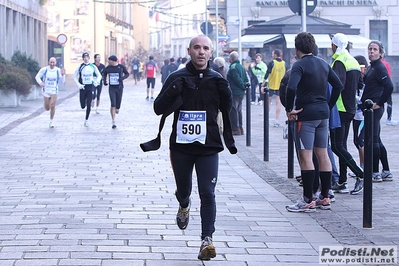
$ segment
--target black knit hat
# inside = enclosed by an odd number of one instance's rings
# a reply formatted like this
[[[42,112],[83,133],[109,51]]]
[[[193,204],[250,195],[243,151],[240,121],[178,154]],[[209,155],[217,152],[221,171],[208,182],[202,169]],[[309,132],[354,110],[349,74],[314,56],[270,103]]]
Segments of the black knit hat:
[[[112,55],[108,57],[108,61],[109,60],[117,62],[118,59],[117,58],[115,55]]]

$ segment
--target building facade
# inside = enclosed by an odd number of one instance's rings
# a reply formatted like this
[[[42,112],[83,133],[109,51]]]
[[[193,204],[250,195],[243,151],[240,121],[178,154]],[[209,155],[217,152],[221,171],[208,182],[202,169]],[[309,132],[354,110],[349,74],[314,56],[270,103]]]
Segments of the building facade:
[[[379,40],[385,45],[386,59],[390,64],[392,69],[395,91],[399,91],[399,2],[395,0],[320,0],[316,1],[305,1],[308,5],[313,3],[308,18],[314,22],[318,17],[330,25],[324,29],[329,31],[323,32],[323,28],[317,32],[319,38],[315,41],[322,44],[321,55],[327,61],[331,60],[332,51],[330,47],[329,38],[344,28],[352,35],[350,40],[350,52],[354,55],[362,55],[367,57],[367,46],[370,40],[375,39]],[[266,62],[270,61],[272,52],[275,48],[283,50],[285,60],[289,66],[294,55],[293,39],[298,32],[302,31],[300,16],[294,14],[289,5],[289,1],[275,0],[251,0],[241,1],[241,8],[238,0],[209,0],[208,8],[210,16],[216,17],[216,3],[218,3],[219,18],[224,19],[228,41],[223,43],[222,53],[237,49],[238,35],[242,44],[242,58],[252,60],[255,53],[259,52],[263,54]],[[273,27],[279,24],[279,20],[289,23],[289,19],[298,20],[297,25],[284,26],[281,22],[278,31],[273,32]],[[241,23],[242,32],[239,32],[238,23]],[[311,25],[313,30],[317,28],[317,24]],[[241,18],[238,16],[240,7]],[[222,42],[219,37],[218,44]],[[219,36],[225,33],[219,32]],[[336,30],[333,29],[336,24]]]
[[[378,39],[384,43],[387,49],[387,55],[391,56],[395,55],[399,55],[398,37],[399,33],[399,5],[397,0],[334,0],[324,1],[318,0],[316,5],[313,11],[310,15],[351,25],[354,28],[360,29],[360,36],[371,39]],[[249,27],[254,24],[292,15],[293,13],[290,9],[287,1],[283,1],[267,0],[263,1],[257,0],[247,0],[241,4],[241,19],[238,18],[238,0],[210,0],[208,7],[211,16],[215,14],[216,1],[218,1],[219,16],[226,19],[226,23],[227,33],[231,41],[239,37],[237,22],[240,21],[242,29]],[[315,1],[306,1],[309,2],[317,2]]]
[[[157,50],[167,58],[173,57],[177,58],[187,56],[187,49],[190,39],[194,36],[201,34],[201,25],[206,19],[207,6],[205,0],[192,1],[180,0],[159,0],[154,6],[154,13],[150,20],[151,21],[150,28],[151,34],[150,32],[151,47]]]
[[[96,1],[80,0],[81,1],[69,0],[48,0],[46,4],[48,12],[48,30],[47,28],[49,43],[48,56],[55,56],[59,66],[65,67],[67,73],[73,73],[74,71],[82,61],[82,52],[89,52],[93,60],[94,54],[99,53],[105,62],[109,55],[116,55],[121,63],[125,63],[128,57],[139,47],[145,49],[149,49],[148,18],[148,7],[144,1],[122,1],[112,0],[104,1],[100,0]],[[66,36],[66,43],[60,43],[58,39],[60,35]]]
[[[0,53],[4,57],[9,60],[17,49],[38,61],[40,65],[47,63],[48,59],[46,56],[47,52],[47,41],[46,37],[47,33],[47,16],[46,9],[40,5],[39,0],[0,0],[0,34],[1,38]]]

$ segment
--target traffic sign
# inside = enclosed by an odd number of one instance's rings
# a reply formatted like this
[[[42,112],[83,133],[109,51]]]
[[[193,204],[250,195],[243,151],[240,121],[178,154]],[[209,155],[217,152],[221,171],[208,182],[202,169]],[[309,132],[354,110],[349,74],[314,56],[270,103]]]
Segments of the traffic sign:
[[[64,34],[59,34],[57,37],[57,42],[61,45],[65,44],[67,41],[67,36]]]
[[[213,30],[213,25],[209,22],[203,22],[200,27],[202,33],[205,34],[211,34]],[[207,26],[207,30],[206,28]]]
[[[296,14],[301,15],[301,6],[302,0],[288,0],[288,4],[291,11]],[[306,0],[306,15],[308,15],[314,11],[317,5],[317,0]]]

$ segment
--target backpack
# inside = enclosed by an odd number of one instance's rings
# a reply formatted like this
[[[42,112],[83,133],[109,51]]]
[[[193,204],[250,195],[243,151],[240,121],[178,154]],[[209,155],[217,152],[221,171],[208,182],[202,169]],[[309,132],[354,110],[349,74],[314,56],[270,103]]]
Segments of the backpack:
[[[46,67],[45,71],[41,79],[44,83],[46,79],[46,73],[47,75],[48,68]],[[56,73],[57,71],[57,79],[56,83],[58,86],[59,78],[59,70],[57,69]]]
[[[81,85],[82,83],[81,73],[83,69],[86,65],[85,63],[82,63],[79,68],[79,78],[78,80]],[[94,66],[92,63],[87,64],[90,65],[93,69],[93,76],[96,77],[97,77]]]

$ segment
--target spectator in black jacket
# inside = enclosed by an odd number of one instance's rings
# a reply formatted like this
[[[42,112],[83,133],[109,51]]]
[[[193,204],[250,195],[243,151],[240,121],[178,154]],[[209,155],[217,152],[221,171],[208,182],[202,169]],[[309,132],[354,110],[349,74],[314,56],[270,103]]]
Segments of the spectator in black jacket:
[[[170,63],[169,59],[165,59],[164,61],[164,65],[161,68],[161,81],[162,85],[164,84],[166,79],[170,73],[169,70],[169,63]]]
[[[177,70],[178,68],[179,67],[175,64],[175,60],[172,56],[172,58],[170,58],[169,62],[170,60],[170,62],[168,66],[169,74]]]

